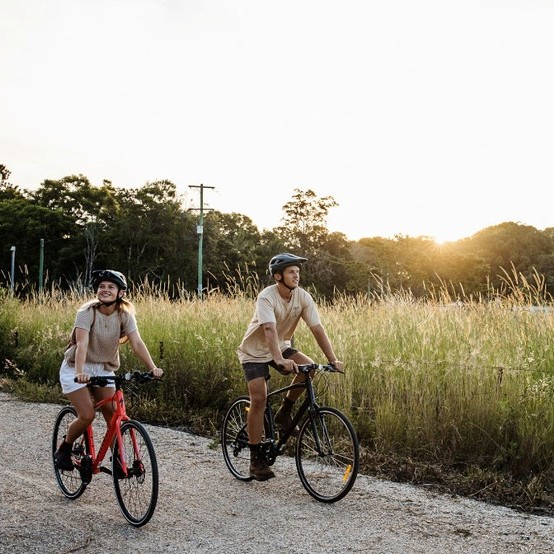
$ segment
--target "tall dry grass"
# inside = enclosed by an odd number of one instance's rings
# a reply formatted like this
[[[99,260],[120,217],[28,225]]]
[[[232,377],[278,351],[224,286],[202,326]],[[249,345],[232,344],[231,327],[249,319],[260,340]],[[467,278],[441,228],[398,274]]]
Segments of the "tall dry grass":
[[[531,283],[519,275],[506,273],[503,290],[494,292],[495,301],[453,302],[448,290],[432,301],[417,301],[409,294],[395,294],[336,298],[332,303],[321,302],[321,317],[337,353],[346,363],[346,374],[328,376],[318,381],[322,401],[345,411],[354,422],[363,446],[378,459],[401,459],[451,470],[497,472],[522,480],[540,479],[538,486],[552,491],[554,448],[554,347],[554,313],[543,283],[538,277]],[[253,294],[238,286],[231,297],[214,292],[201,300],[191,297],[176,301],[146,286],[133,292],[140,332],[154,357],[166,371],[165,379],[134,405],[140,416],[164,424],[188,426],[216,434],[225,405],[235,396],[247,392],[235,351],[253,312]],[[51,293],[22,302],[5,297],[0,308],[0,333],[5,342],[3,355],[23,370],[31,380],[55,384],[63,350],[78,306],[86,299],[80,295]],[[322,359],[313,337],[304,325],[299,325],[294,344],[318,361]],[[128,347],[122,347],[123,368],[134,368],[137,363]],[[270,386],[276,386],[289,380],[274,372]]]

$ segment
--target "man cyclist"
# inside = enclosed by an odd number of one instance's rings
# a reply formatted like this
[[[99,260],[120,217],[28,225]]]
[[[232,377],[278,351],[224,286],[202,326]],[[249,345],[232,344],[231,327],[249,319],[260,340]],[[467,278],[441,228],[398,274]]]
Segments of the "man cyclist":
[[[238,356],[244,370],[250,398],[250,409],[247,416],[249,444],[251,455],[249,474],[254,480],[263,481],[276,476],[260,454],[261,444],[264,426],[264,413],[267,397],[267,381],[270,377],[269,365],[283,374],[295,374],[293,383],[302,381],[306,378],[298,372],[298,365],[313,364],[313,360],[292,346],[292,337],[301,318],[305,321],[327,360],[338,369],[344,368],[342,362],[338,361],[328,337],[321,323],[317,307],[311,295],[299,285],[301,265],[308,260],[290,253],[282,253],[273,257],[269,263],[269,271],[275,283],[263,289],[257,297],[254,314],[237,351]],[[287,428],[292,420],[292,408],[295,401],[302,392],[301,388],[289,390],[275,417],[276,423],[283,429]]]

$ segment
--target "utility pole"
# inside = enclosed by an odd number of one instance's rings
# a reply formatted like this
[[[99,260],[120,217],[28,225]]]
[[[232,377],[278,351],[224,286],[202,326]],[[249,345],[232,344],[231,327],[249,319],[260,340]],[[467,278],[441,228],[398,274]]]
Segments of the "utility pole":
[[[15,278],[15,266],[16,246],[14,245],[10,247],[11,255],[11,267],[10,292],[13,297],[14,292]]]
[[[44,257],[44,239],[42,238],[40,239],[39,258],[39,279],[38,286],[39,294],[42,294],[43,290],[43,279]]]
[[[198,298],[202,300],[202,294],[203,288],[202,281],[203,263],[202,259],[203,239],[203,218],[204,212],[203,197],[204,189],[214,189],[214,186],[208,186],[202,184],[198,185],[189,185],[190,188],[200,188],[200,208],[198,208],[200,213],[199,218],[199,222],[197,226],[197,232],[199,241],[198,244],[198,281],[197,290]]]

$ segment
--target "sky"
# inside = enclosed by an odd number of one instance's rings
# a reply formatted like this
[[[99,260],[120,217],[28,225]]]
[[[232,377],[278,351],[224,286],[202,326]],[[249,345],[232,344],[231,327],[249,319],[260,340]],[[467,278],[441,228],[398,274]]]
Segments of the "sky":
[[[114,186],[137,188],[162,178],[174,182],[187,207],[199,207],[199,184],[215,188],[204,190],[204,208],[248,215],[261,231],[281,224],[284,206],[297,190],[313,190],[318,197],[332,196],[339,205],[329,211],[327,226],[354,241],[364,237],[429,236],[440,242],[468,237],[486,227],[512,221],[542,229],[554,226],[554,68],[554,3],[549,0],[148,0],[0,0],[0,162],[11,170],[10,183],[31,191],[44,181],[82,173],[96,186],[109,179]]]

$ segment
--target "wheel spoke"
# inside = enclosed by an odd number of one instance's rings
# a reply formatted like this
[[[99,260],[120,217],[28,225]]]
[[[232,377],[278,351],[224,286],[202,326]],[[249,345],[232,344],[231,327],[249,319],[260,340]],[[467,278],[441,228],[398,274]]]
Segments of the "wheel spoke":
[[[248,445],[248,436],[246,427],[247,417],[250,405],[248,397],[242,397],[233,402],[227,412],[223,422],[221,434],[221,443],[224,459],[228,468],[237,479],[244,480],[250,480],[249,468],[250,462],[250,453]]]
[[[54,454],[61,443],[67,434],[69,426],[76,418],[76,412],[73,407],[67,406],[61,409],[55,422],[52,440],[52,458],[56,480],[60,489],[65,496],[71,499],[75,499],[82,495],[86,488],[87,483],[83,481],[80,470],[81,465],[84,458],[87,453],[84,436],[74,443],[72,451],[72,459],[75,466],[74,470],[63,470],[57,467],[53,459]]]
[[[304,423],[297,441],[296,454],[297,469],[302,483],[308,492],[316,499],[323,502],[334,502],[344,497],[352,487],[356,478],[359,464],[359,448],[355,431],[346,417],[339,411],[333,408],[320,408],[315,417],[307,419]]]
[[[156,507],[159,483],[157,462],[152,442],[145,428],[139,423],[135,421],[128,421],[123,424],[121,429],[122,435],[122,445],[121,450],[116,442],[113,457],[113,479],[116,496],[122,512],[126,519],[134,526],[142,526],[150,520]],[[127,470],[127,476],[123,471],[120,464],[119,459],[124,459]]]

